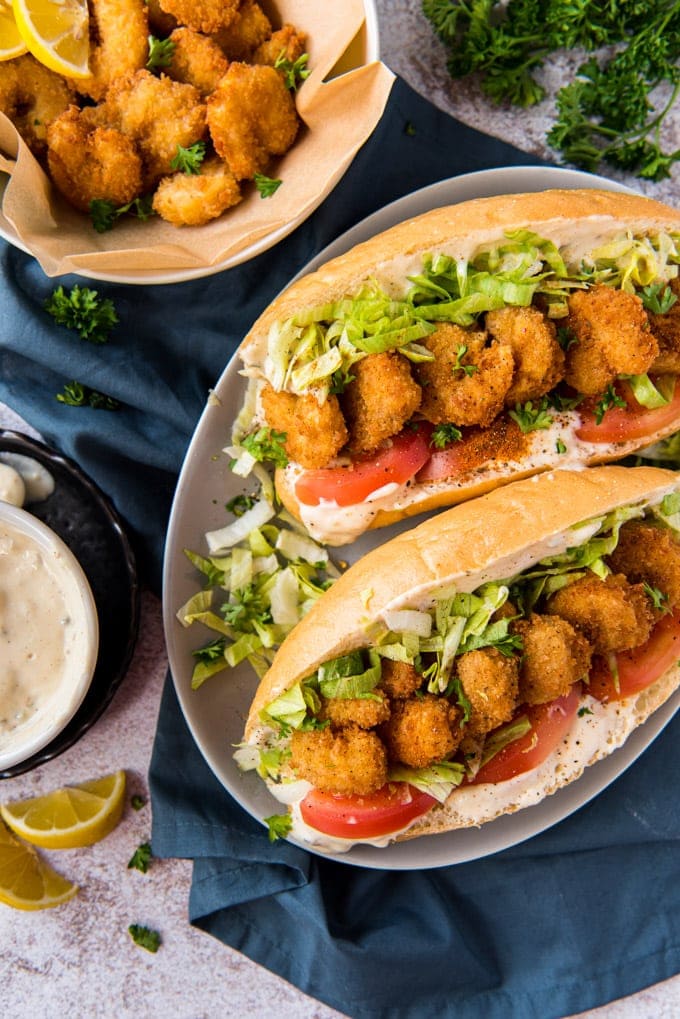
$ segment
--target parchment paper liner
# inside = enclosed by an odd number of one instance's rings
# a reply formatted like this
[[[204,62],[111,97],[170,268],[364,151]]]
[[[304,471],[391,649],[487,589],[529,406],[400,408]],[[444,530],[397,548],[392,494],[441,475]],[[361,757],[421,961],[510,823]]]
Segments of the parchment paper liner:
[[[201,227],[177,228],[155,217],[145,222],[122,216],[111,231],[98,235],[88,218],[63,201],[8,119],[0,113],[0,158],[0,169],[11,174],[2,202],[0,226],[36,257],[48,277],[72,272],[106,274],[164,271],[216,266],[226,260],[243,261],[249,248],[268,235],[279,232],[281,237],[305,219],[332,189],[381,118],[395,76],[379,61],[328,77],[349,58],[366,18],[361,0],[346,0],[341,4],[321,4],[316,0],[278,0],[275,24],[291,22],[307,33],[310,75],[297,93],[297,108],[303,123],[294,147],[267,171],[284,182],[272,197],[263,200],[251,184],[246,184],[244,201],[218,219]]]

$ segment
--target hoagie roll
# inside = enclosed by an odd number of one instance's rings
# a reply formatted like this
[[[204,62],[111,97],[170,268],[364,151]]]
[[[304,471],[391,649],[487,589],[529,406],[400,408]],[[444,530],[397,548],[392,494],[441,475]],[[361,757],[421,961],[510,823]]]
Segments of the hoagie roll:
[[[618,459],[676,431],[680,425],[680,301],[680,212],[645,197],[599,190],[550,190],[542,192],[482,198],[435,210],[392,227],[291,284],[258,319],[239,349],[249,393],[234,430],[233,454],[243,474],[256,458],[275,462],[277,494],[313,537],[328,545],[343,545],[367,530],[468,499],[506,483],[548,469],[589,465]]]
[[[236,759],[243,769],[256,769],[272,793],[272,830],[322,851],[341,852],[360,842],[383,846],[394,840],[476,826],[535,803],[578,778],[586,767],[617,749],[676,690],[680,677],[680,479],[673,471],[605,466],[575,471],[548,472],[510,484],[433,517],[370,552],[341,576],[286,638],[256,692]]]

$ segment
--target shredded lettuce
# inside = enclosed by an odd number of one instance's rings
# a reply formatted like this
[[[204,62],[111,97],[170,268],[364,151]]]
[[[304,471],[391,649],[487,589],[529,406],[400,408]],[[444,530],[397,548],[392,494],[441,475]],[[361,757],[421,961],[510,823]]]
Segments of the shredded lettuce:
[[[406,782],[433,797],[443,804],[455,788],[460,785],[465,776],[465,768],[461,763],[444,761],[421,769],[416,769],[403,766],[395,766],[390,769],[389,776],[389,781],[400,782]]]

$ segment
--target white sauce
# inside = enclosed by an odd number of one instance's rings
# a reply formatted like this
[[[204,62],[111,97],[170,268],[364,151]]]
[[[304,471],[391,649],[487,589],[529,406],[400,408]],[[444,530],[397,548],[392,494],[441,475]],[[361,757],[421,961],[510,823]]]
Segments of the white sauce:
[[[21,476],[25,489],[25,502],[30,503],[42,501],[48,497],[54,491],[55,485],[53,477],[45,467],[33,458],[20,454],[3,451],[0,454],[0,464],[5,464]]]
[[[24,481],[19,473],[12,467],[4,463],[0,462],[0,502],[6,502],[19,507],[23,506],[26,494]]]
[[[58,547],[48,549],[18,527],[6,521],[0,521],[0,761],[16,746],[23,746],[34,737],[38,738],[42,727],[51,726],[73,713],[73,692],[91,672],[92,653],[83,613],[83,597],[64,555]]]

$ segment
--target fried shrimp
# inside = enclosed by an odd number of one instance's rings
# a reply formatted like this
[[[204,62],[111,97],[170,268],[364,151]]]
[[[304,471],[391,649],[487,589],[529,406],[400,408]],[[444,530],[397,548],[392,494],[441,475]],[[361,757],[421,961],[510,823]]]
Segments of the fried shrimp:
[[[96,199],[108,201],[117,206],[127,204],[142,193],[142,163],[133,141],[117,130],[93,125],[75,106],[71,107],[49,125],[47,132],[49,170],[56,187],[72,206],[84,212],[89,211],[90,203]]]
[[[335,728],[340,728],[349,725],[356,725],[362,729],[370,729],[388,720],[390,716],[390,707],[389,700],[379,691],[375,691],[373,696],[369,698],[327,698],[323,700],[322,707],[319,717],[323,720],[329,720]]]
[[[380,732],[387,749],[389,758],[415,768],[420,768],[445,759],[454,753],[462,739],[462,731],[459,726],[460,712],[444,698],[426,694],[422,696],[397,701],[393,704],[390,719],[381,728]]]
[[[669,529],[651,526],[641,521],[632,520],[624,524],[620,531],[617,547],[607,561],[615,572],[623,573],[631,582],[646,584],[660,593],[662,611],[675,609],[680,603],[680,544]]]
[[[285,450],[289,458],[309,468],[325,467],[347,442],[347,431],[336,395],[330,395],[321,405],[313,394],[298,396],[283,392],[277,393],[270,386],[265,386],[261,395],[263,411],[268,425],[275,430],[286,434]]]
[[[225,211],[240,202],[242,197],[239,185],[224,162],[215,156],[205,160],[198,174],[177,173],[161,179],[155,192],[153,200],[153,209],[162,218],[176,226],[198,226],[218,217]]]
[[[658,343],[649,327],[649,322],[640,298],[627,292],[600,285],[587,290],[577,290],[568,298],[569,314],[565,321],[566,327],[576,340],[567,350],[565,377],[569,385],[582,394],[595,396],[603,392],[621,374],[645,374],[659,353]]]
[[[612,574],[603,579],[594,575],[581,578],[561,589],[551,596],[546,605],[546,613],[560,616],[582,632],[591,644],[595,653],[606,654],[638,647],[647,640],[654,621],[649,598],[642,584],[630,584],[623,574]]]
[[[203,138],[205,131],[205,106],[198,91],[192,85],[176,82],[164,75],[157,77],[146,70],[140,70],[117,80],[109,90],[105,102],[95,109],[98,122],[115,128],[133,140],[142,156],[145,173],[145,187],[149,187],[173,171],[172,163],[180,146],[186,148]]]
[[[564,376],[564,354],[557,340],[557,331],[553,323],[539,309],[510,306],[486,313],[485,325],[493,339],[510,347],[514,360],[514,371],[512,383],[505,396],[505,404],[509,406],[540,398],[556,386]]]
[[[384,657],[381,666],[381,681],[380,685],[390,698],[399,699],[405,699],[412,696],[423,682],[423,678],[413,665],[405,662],[393,661]]]
[[[466,736],[479,737],[510,720],[519,701],[518,674],[518,660],[514,657],[506,657],[494,648],[484,648],[462,654],[457,663],[457,670],[465,695],[471,705],[471,715],[466,727]]]
[[[252,62],[256,64],[264,64],[274,66],[280,58],[293,62],[299,59],[305,51],[307,43],[306,35],[298,31],[292,24],[285,24],[257,47],[252,56]]]
[[[123,75],[143,68],[148,58],[148,21],[145,0],[90,0],[90,33],[91,39],[89,65],[90,73],[88,77],[71,81],[71,86],[79,93],[100,101],[114,80]]]
[[[421,400],[421,388],[412,377],[409,361],[396,351],[368,355],[354,364],[351,371],[353,379],[346,387],[341,399],[341,406],[350,437],[348,447],[351,452],[373,451],[385,440],[398,433],[418,408]]]
[[[257,62],[252,59],[254,51],[272,35],[272,25],[262,8],[253,0],[244,0],[236,18],[227,26],[214,33],[214,38],[229,59],[233,61]]]
[[[519,676],[519,693],[521,701],[528,704],[542,704],[567,694],[574,683],[588,676],[591,660],[591,648],[586,638],[566,620],[559,617],[533,614],[528,618],[517,622],[513,628],[522,638],[523,645]]]
[[[166,75],[176,81],[192,85],[205,97],[215,90],[220,80],[228,70],[229,62],[220,47],[209,37],[186,27],[176,28],[168,37],[173,44],[171,64],[165,70]]]
[[[204,34],[213,34],[224,28],[228,27],[238,16],[240,0],[159,0],[161,10],[175,18],[177,22]]]
[[[496,343],[486,347],[486,333],[468,331],[457,325],[443,324],[421,343],[436,357],[434,361],[421,363],[417,369],[418,380],[424,390],[420,411],[425,418],[434,424],[451,423],[458,425],[475,425],[488,426],[503,409],[506,396],[511,384],[514,371],[514,357],[510,346]]]
[[[366,795],[381,788],[387,780],[387,757],[385,748],[377,735],[373,732],[363,730],[356,726],[348,726],[336,732],[329,728],[307,731],[295,730],[291,739],[291,765],[297,777],[307,780],[320,790],[343,795],[351,794]]]
[[[237,179],[251,179],[257,173],[265,170],[272,155],[283,155],[294,142],[298,129],[298,119],[294,101],[281,76],[274,68],[262,65],[254,66],[237,62],[232,64],[216,90],[207,100],[207,117],[210,134],[216,150],[221,157],[226,160]]]
[[[74,102],[75,94],[64,79],[40,63],[30,53],[11,60],[0,62],[0,109],[14,124],[18,132],[36,157],[43,158],[46,152],[48,126]]]

